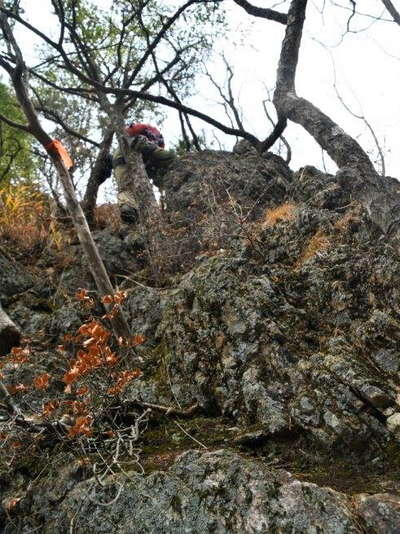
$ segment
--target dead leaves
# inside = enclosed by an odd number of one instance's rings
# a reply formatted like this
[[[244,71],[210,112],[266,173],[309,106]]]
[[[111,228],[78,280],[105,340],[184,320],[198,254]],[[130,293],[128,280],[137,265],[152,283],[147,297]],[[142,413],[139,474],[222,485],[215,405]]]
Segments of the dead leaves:
[[[130,381],[140,376],[141,373],[139,369],[128,371],[128,370],[118,373],[116,377],[116,384],[112,387],[107,390],[107,394],[114,395],[120,393]]]
[[[45,390],[48,388],[50,380],[50,375],[47,373],[42,373],[44,374],[38,376],[33,380],[33,384],[36,389],[41,390]]]
[[[84,416],[77,417],[74,425],[70,429],[68,433],[69,437],[75,437],[80,434],[86,435],[87,436],[91,436],[93,432],[91,427],[92,423],[92,418],[89,414]]]

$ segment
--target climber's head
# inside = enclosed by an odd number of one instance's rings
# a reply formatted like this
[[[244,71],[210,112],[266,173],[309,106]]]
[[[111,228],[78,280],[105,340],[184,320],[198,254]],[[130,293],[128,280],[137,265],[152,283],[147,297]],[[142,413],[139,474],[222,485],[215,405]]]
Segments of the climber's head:
[[[130,123],[125,129],[127,135],[131,137],[139,135],[144,135],[147,125],[140,123]]]
[[[141,135],[145,136],[148,140],[154,143],[163,149],[165,147],[164,140],[162,135],[158,129],[148,124],[138,123],[132,123],[124,129],[128,136],[132,137],[136,136]]]

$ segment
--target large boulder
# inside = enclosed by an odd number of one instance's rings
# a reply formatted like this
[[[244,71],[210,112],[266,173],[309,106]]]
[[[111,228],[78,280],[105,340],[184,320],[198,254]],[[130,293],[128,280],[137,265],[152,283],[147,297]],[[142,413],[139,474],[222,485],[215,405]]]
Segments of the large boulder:
[[[98,485],[94,479],[79,482],[79,473],[77,469],[62,470],[59,477],[44,488],[37,487],[26,497],[31,503],[32,518],[26,517],[24,521],[25,529],[41,527],[43,533],[66,532],[72,527],[76,534],[100,533],[117,534],[148,534],[156,532],[163,534],[181,534],[186,531],[195,534],[217,533],[222,534],[251,534],[271,532],[289,532],[293,534],[303,534],[307,532],[321,532],[328,534],[355,534],[359,532],[358,521],[353,515],[350,499],[336,491],[298,480],[287,472],[268,469],[260,462],[245,459],[236,454],[223,450],[203,453],[191,451],[179,457],[176,463],[166,472],[157,471],[145,477],[132,473],[128,478],[122,475],[108,477],[103,486]],[[112,506],[105,505],[112,501]]]
[[[164,308],[158,334],[167,347],[170,375],[174,397],[187,406],[196,401],[206,410],[231,417],[243,427],[264,432],[264,436],[301,435],[326,450],[337,446],[341,451],[374,449],[398,438],[399,426],[394,424],[400,412],[398,385],[400,323],[395,310],[399,307],[400,268],[396,252],[358,205],[350,203],[337,179],[308,168],[295,175],[291,186],[290,211],[283,209],[281,218],[259,223],[253,230],[254,238],[236,255],[227,252],[204,259],[184,277]],[[319,189],[313,187],[311,178],[321,182]]]

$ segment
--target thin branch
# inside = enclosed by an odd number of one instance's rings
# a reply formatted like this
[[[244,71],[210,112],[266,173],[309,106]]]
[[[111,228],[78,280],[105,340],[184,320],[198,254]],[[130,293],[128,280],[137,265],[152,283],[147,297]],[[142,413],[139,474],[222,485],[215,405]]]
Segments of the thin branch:
[[[285,160],[287,164],[289,164],[291,160],[292,153],[290,144],[289,143],[286,138],[282,135],[279,137],[286,148],[286,152],[287,151]],[[262,103],[264,110],[266,116],[269,121],[275,130],[276,124],[269,112],[266,104],[268,101],[271,102],[270,98],[267,99],[262,101]],[[265,148],[264,151],[266,150]]]
[[[345,102],[337,87],[336,78],[336,72],[334,63],[333,62],[334,75],[334,79],[333,86],[337,97],[339,101],[349,114],[350,113],[353,117],[362,120],[370,132],[372,136],[378,152],[381,164],[381,176],[386,176],[385,159],[381,146],[373,128],[369,122],[363,114],[358,114],[353,111]]]
[[[139,61],[130,76],[125,87],[129,87],[133,82],[138,74],[161,40],[172,25],[176,22],[183,12],[187,9],[192,5],[200,2],[197,0],[188,0],[185,4],[178,9],[173,16],[171,16],[163,26],[153,41],[147,48],[145,53]],[[141,12],[138,12],[139,17]]]
[[[17,122],[13,121],[5,116],[1,113],[0,114],[0,120],[4,122],[8,125],[14,128],[24,131],[28,133],[32,133],[30,128],[29,125],[22,124]]]
[[[245,10],[249,14],[258,17],[271,20],[285,25],[287,24],[287,15],[283,13],[270,9],[257,7],[251,4],[246,0],[234,0],[234,2]]]
[[[43,114],[47,119],[52,121],[59,125],[63,128],[65,132],[72,136],[100,149],[101,144],[85,136],[67,125],[63,119],[60,114],[51,109],[47,108],[42,104],[35,106],[35,109]]]
[[[71,73],[76,75],[82,82],[91,86],[97,91],[98,96],[110,94],[120,97],[126,96],[164,105],[200,119],[217,128],[227,134],[247,139],[253,146],[258,146],[260,142],[256,137],[248,132],[233,128],[228,127],[215,119],[201,112],[165,97],[128,89],[123,89],[106,87],[96,79],[85,74],[73,64],[71,62],[65,50],[49,38],[18,15],[1,8],[0,10],[24,26],[47,42],[52,47],[61,54],[67,68]],[[147,52],[147,58],[164,34],[167,26],[169,27],[177,18],[177,12],[166,24],[163,29],[156,38]],[[189,0],[179,11],[180,15],[183,11],[183,7],[186,8],[194,3],[202,3],[209,0]],[[86,93],[91,92],[90,90],[82,89]],[[70,89],[70,91],[75,91],[80,89]]]

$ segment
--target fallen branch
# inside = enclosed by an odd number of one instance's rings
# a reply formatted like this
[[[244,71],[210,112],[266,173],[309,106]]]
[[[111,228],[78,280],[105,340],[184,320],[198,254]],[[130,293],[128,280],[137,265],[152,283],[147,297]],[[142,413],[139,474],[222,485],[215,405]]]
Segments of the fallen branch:
[[[188,408],[186,409],[179,409],[169,406],[160,405],[152,403],[143,402],[138,400],[130,401],[129,404],[131,406],[136,406],[149,409],[158,411],[163,413],[167,416],[190,417],[201,410],[201,408],[197,402]]]

